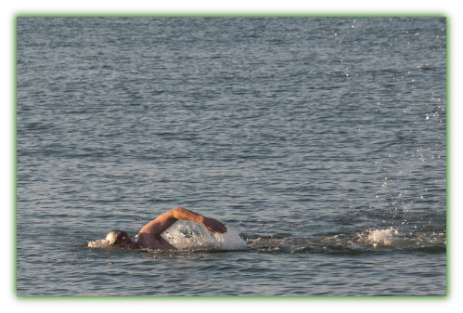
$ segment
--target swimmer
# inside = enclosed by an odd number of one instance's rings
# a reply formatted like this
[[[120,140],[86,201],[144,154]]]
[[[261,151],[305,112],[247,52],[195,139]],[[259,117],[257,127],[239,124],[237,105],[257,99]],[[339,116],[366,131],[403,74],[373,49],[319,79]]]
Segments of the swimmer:
[[[177,250],[177,248],[172,245],[160,235],[179,220],[184,220],[193,221],[203,225],[208,230],[214,234],[217,233],[224,234],[227,230],[225,225],[215,219],[206,217],[180,207],[177,207],[160,215],[155,219],[148,223],[140,230],[137,241],[134,241],[125,231],[117,230],[112,230],[107,234],[106,239],[110,245],[120,248],[138,249],[145,248],[167,250]]]

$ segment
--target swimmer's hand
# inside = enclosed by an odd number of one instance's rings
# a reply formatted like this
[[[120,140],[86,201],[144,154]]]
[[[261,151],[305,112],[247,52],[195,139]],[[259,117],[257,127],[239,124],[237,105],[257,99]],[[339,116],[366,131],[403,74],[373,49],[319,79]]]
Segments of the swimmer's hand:
[[[204,215],[201,224],[205,226],[207,230],[208,230],[214,234],[217,233],[223,234],[224,233],[227,231],[227,227],[222,223],[212,218],[204,217]]]

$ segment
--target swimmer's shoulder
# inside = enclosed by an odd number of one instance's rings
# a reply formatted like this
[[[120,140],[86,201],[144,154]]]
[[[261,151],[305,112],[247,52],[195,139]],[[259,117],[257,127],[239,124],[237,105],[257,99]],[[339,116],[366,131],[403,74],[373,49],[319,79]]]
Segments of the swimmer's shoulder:
[[[165,239],[161,236],[157,236],[157,237],[151,235],[147,233],[139,233],[138,236],[137,242],[140,246],[142,248],[156,249],[167,250],[177,250],[177,248],[172,245]]]

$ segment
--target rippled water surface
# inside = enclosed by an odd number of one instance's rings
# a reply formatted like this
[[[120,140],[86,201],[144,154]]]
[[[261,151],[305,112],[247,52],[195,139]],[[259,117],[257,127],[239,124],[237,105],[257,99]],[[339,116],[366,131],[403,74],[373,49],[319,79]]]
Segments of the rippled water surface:
[[[446,295],[446,18],[108,18],[43,18],[21,17],[17,21],[17,295],[22,296],[122,295],[127,296],[175,295],[242,296]],[[199,225],[180,221],[165,236],[183,251],[119,250],[97,245],[110,228],[123,228],[135,237],[141,227],[159,214],[178,205],[220,220],[231,230],[223,236],[211,236]]]

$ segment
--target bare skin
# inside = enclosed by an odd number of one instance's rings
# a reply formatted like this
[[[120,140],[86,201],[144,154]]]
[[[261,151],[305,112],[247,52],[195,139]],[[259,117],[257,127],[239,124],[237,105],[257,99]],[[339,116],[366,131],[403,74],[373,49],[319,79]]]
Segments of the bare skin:
[[[178,207],[160,215],[155,219],[146,224],[140,231],[137,241],[133,241],[130,236],[124,236],[119,244],[115,244],[114,247],[135,249],[144,248],[167,250],[176,250],[177,248],[172,245],[160,235],[164,232],[179,220],[184,220],[193,221],[203,225],[208,230],[214,234],[217,233],[224,234],[227,230],[226,226],[222,223],[212,218],[209,218],[180,207]]]

